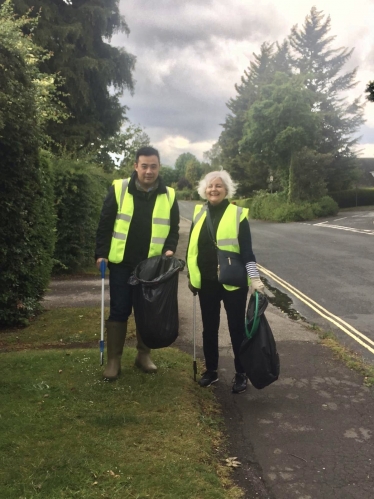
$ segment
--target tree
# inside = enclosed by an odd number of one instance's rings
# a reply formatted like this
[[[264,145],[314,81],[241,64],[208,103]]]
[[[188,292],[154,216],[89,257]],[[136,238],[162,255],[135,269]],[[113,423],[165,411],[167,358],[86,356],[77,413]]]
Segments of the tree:
[[[329,191],[337,190],[348,187],[355,174],[356,161],[353,147],[358,141],[358,137],[354,136],[363,122],[363,107],[358,98],[350,102],[342,96],[342,93],[356,86],[356,69],[346,73],[342,73],[343,68],[351,56],[354,49],[341,48],[335,49],[331,45],[336,37],[328,35],[331,29],[331,20],[329,16],[325,18],[322,12],[313,7],[306,18],[302,30],[295,26],[291,29],[290,44],[293,50],[293,65],[300,74],[309,75],[305,83],[308,89],[321,96],[320,102],[316,101],[316,109],[321,114],[323,130],[318,150],[321,154],[331,154],[334,159],[326,172],[326,179]]]
[[[370,101],[374,102],[374,81],[370,81],[372,82],[369,82],[366,88],[365,92],[368,93],[367,98]]]
[[[298,174],[302,166],[301,155],[302,150],[313,150],[320,140],[321,124],[321,117],[319,113],[314,112],[316,94],[305,87],[305,78],[301,76],[289,76],[284,73],[276,73],[272,84],[263,86],[260,99],[251,107],[244,129],[245,133],[240,145],[240,152],[250,154],[254,160],[263,165],[267,165],[266,178],[270,173],[275,173],[281,181],[290,201],[308,198],[307,194],[303,191],[298,178]],[[322,171],[320,175],[323,180]]]
[[[125,117],[126,107],[120,103],[119,98],[124,89],[134,90],[132,74],[136,58],[122,49],[111,46],[109,42],[115,32],[130,33],[124,17],[119,14],[119,0],[14,0],[16,14],[23,15],[32,7],[31,16],[41,15],[39,25],[33,32],[35,42],[54,56],[42,62],[41,70],[54,77],[57,73],[65,80],[62,89],[64,94],[63,100],[71,117],[63,123],[49,123],[48,132],[56,145],[60,145],[62,151],[76,151],[93,144],[100,146],[99,142],[117,134]],[[26,28],[25,33],[31,32]]]
[[[254,53],[254,60],[250,62],[249,68],[245,71],[240,84],[234,86],[238,96],[229,100],[227,106],[231,112],[226,118],[218,143],[220,147],[220,161],[223,167],[229,171],[235,180],[240,180],[238,195],[244,195],[253,190],[267,187],[267,173],[263,169],[263,162],[252,158],[249,152],[241,151],[239,144],[243,137],[244,128],[247,118],[247,113],[259,98],[263,85],[271,83],[277,70],[291,75],[288,41],[284,41],[281,45],[277,44],[262,43],[259,55]]]
[[[196,157],[192,153],[186,152],[188,153],[183,153],[177,157],[175,164],[175,167],[174,167],[177,173],[178,177],[178,179],[184,178],[186,173],[186,168],[188,161],[198,161]]]
[[[186,168],[185,177],[188,180],[192,187],[196,186],[197,181],[200,179],[202,172],[200,164],[201,163],[197,160],[190,159],[186,164]]]
[[[162,165],[160,170],[160,174],[163,180],[167,186],[171,186],[173,184],[178,181],[176,170],[168,166],[164,165]]]
[[[203,158],[209,165],[209,170],[211,171],[218,170],[221,166],[221,156],[222,152],[220,144],[217,141],[211,148],[211,149],[203,153]],[[204,168],[204,172],[205,170],[207,168]]]

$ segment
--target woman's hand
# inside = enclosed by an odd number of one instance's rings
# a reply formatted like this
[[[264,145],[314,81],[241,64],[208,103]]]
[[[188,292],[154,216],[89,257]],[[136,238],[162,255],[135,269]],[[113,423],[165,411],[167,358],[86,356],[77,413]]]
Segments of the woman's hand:
[[[258,277],[254,277],[256,278],[251,278],[251,294],[254,294],[256,290],[257,291],[262,294],[265,294],[265,287],[260,278]]]
[[[165,252],[165,256],[170,257],[174,255],[174,252],[170,250],[168,250]]]

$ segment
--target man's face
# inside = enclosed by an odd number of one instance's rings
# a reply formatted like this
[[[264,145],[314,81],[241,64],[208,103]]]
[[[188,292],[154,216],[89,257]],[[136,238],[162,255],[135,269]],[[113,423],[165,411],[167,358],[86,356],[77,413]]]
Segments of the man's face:
[[[150,188],[155,182],[159,174],[160,168],[160,164],[157,156],[155,154],[150,156],[140,156],[137,163],[135,163],[135,169],[137,172],[138,178],[140,185],[144,188]]]

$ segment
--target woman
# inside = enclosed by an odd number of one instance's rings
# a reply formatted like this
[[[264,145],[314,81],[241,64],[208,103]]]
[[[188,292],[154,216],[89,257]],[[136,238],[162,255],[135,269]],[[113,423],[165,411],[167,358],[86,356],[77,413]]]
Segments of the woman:
[[[260,279],[256,264],[255,256],[252,249],[251,237],[248,219],[248,209],[236,207],[227,200],[235,194],[237,184],[233,182],[230,176],[225,170],[209,172],[199,183],[198,192],[201,197],[208,200],[205,205],[196,205],[190,235],[187,253],[187,262],[189,274],[189,287],[192,292],[199,295],[203,326],[203,347],[206,369],[199,381],[199,386],[206,387],[218,381],[218,334],[220,319],[220,302],[223,301],[227,316],[230,335],[234,354],[235,374],[232,389],[232,393],[240,393],[245,391],[247,387],[247,378],[239,357],[240,346],[245,336],[245,315],[248,286],[236,288],[219,283],[217,272],[218,262],[216,246],[211,236],[207,222],[207,215],[211,218],[215,239],[220,249],[227,249],[222,244],[229,239],[231,248],[240,254],[251,283],[251,293],[258,291],[264,294],[264,286]],[[238,215],[240,221],[237,225]]]

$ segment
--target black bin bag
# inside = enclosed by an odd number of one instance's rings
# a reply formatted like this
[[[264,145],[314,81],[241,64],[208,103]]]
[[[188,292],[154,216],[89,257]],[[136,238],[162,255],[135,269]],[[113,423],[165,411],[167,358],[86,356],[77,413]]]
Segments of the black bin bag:
[[[133,296],[133,305],[136,324],[141,337],[145,345],[149,348],[155,349],[167,347],[175,341],[178,335],[179,324],[177,295],[178,287],[178,272],[184,268],[184,262],[174,257],[167,257],[163,255],[149,258],[139,263],[129,281],[130,284],[134,285]]]
[[[280,363],[275,341],[270,327],[264,313],[268,303],[267,297],[256,292],[256,296],[251,296],[247,309],[246,320],[246,339],[244,339],[240,348],[239,356],[249,380],[255,388],[261,389],[269,385],[278,379],[280,371]]]

